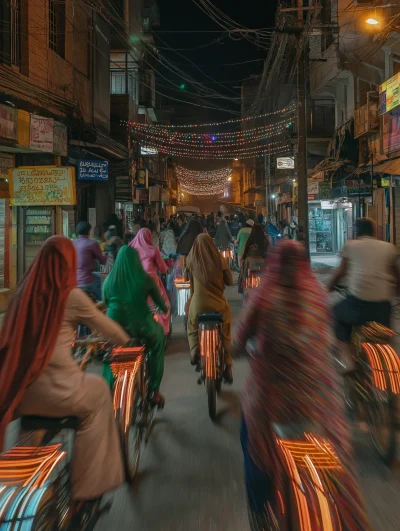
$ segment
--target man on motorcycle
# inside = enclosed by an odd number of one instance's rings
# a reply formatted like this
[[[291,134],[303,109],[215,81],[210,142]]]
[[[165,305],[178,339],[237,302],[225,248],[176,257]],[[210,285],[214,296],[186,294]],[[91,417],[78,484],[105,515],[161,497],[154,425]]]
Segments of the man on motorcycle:
[[[105,265],[107,261],[107,257],[102,254],[100,247],[97,241],[90,239],[89,234],[90,236],[91,225],[87,222],[80,222],[77,226],[77,230],[78,238],[73,243],[76,249],[78,261],[77,276],[77,283],[78,287],[89,293],[90,292],[94,293],[97,300],[101,300],[101,280],[99,276],[94,274],[97,268],[97,260],[101,265]]]
[[[367,218],[361,218],[356,221],[357,240],[347,241],[341,252],[342,260],[340,266],[335,272],[327,287],[330,292],[346,274],[348,281],[348,296],[334,307],[334,315],[336,323],[335,331],[346,372],[354,370],[350,342],[353,326],[360,326],[369,321],[374,321],[390,328],[391,312],[391,303],[395,285],[399,285],[400,275],[396,262],[397,254],[394,245],[377,239],[374,222]]]

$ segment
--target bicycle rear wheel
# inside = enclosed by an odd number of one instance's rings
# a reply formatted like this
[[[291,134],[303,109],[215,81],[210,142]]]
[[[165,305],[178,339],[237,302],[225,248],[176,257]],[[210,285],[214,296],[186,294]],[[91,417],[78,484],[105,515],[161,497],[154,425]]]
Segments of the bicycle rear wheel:
[[[212,378],[208,377],[207,376],[206,381],[208,400],[208,406],[209,416],[213,422],[216,418],[216,397],[217,391],[216,380]]]
[[[364,366],[364,374],[365,396],[364,405],[366,409],[366,417],[374,447],[381,460],[388,466],[392,465],[396,455],[396,450],[395,403],[388,368],[384,358],[380,352],[380,348],[385,348],[385,346],[377,345],[367,345],[366,348],[374,349],[376,358],[379,364],[374,372],[369,362],[365,361]]]
[[[133,394],[131,415],[131,419],[128,425],[125,425],[127,419],[123,418],[123,410],[119,410],[117,419],[120,427],[122,442],[121,440],[126,476],[128,482],[132,483],[137,475],[140,460],[141,442],[140,409],[140,399],[141,401],[139,386],[136,385]]]

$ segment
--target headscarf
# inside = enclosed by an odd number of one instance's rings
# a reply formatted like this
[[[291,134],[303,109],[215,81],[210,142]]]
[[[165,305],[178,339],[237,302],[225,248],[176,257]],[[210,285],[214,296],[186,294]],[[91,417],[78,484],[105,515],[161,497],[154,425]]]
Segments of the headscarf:
[[[285,424],[306,421],[321,426],[342,462],[345,472],[341,477],[340,495],[335,498],[346,529],[361,530],[371,529],[365,519],[352,465],[352,449],[349,435],[350,431],[344,416],[344,408],[341,389],[331,356],[332,334],[326,294],[313,274],[303,245],[295,241],[288,240],[280,242],[270,253],[265,274],[261,277],[260,287],[252,294],[244,314],[238,321],[238,342],[243,345],[252,335],[256,341],[254,357],[251,361],[251,375],[247,383],[243,403],[243,410],[248,432],[249,452],[258,468],[277,477],[280,483],[285,475],[277,449],[274,443],[276,437],[271,429],[272,423]]]
[[[242,256],[242,260],[245,260],[249,253],[249,251],[257,251],[257,256],[262,257],[266,255],[268,247],[268,243],[262,226],[258,224],[255,224],[245,245]]]
[[[197,281],[209,291],[224,293],[225,286],[222,271],[228,268],[227,262],[223,258],[217,249],[211,237],[206,234],[200,234],[195,240],[191,251],[186,260],[186,268]]]
[[[123,246],[118,253],[114,266],[106,279],[103,286],[103,296],[105,300],[109,300],[114,297],[120,302],[126,302],[131,305],[143,285],[148,275],[143,268],[138,252],[130,246]]]
[[[63,320],[68,297],[72,289],[76,287],[77,258],[75,248],[71,240],[61,236],[53,236],[44,243],[31,266],[21,281],[8,307],[1,330],[0,346],[0,449],[2,448],[3,438],[6,426],[11,421],[27,387],[37,380],[45,370],[53,353]]]
[[[138,232],[136,236],[129,245],[138,252],[141,260],[151,259],[153,257],[155,248],[152,242],[152,233],[150,229],[146,228],[141,228]]]
[[[168,227],[164,232],[163,235],[162,251],[164,255],[168,257],[176,254],[177,246],[177,245],[174,233],[172,229]]]
[[[203,228],[201,223],[198,219],[194,219],[190,220],[190,221],[186,230],[181,236],[178,242],[177,247],[177,253],[185,256],[189,255],[195,240],[198,236],[203,233]]]

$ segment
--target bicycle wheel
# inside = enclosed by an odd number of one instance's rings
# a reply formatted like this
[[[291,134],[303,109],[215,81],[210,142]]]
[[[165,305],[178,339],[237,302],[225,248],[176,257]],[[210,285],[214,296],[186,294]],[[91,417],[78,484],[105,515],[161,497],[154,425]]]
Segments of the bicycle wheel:
[[[216,395],[217,391],[216,380],[212,378],[208,377],[207,376],[206,381],[208,400],[208,409],[210,418],[214,421],[216,418]]]
[[[122,418],[123,414],[122,410],[119,410],[118,415],[118,422],[120,427],[122,438],[122,446],[126,476],[126,477],[129,482],[133,482],[137,474],[140,459],[141,441],[140,412],[140,395],[139,386],[136,384],[133,392],[132,407],[131,420],[128,427],[125,429],[125,418]]]
[[[384,359],[380,352],[380,345],[369,345],[368,348],[373,348],[379,364],[378,368],[374,372],[367,360],[364,364],[364,384],[365,392],[364,405],[366,409],[366,417],[373,443],[376,451],[381,460],[388,466],[392,465],[396,455],[395,403],[388,370]],[[380,377],[380,381],[376,379]]]

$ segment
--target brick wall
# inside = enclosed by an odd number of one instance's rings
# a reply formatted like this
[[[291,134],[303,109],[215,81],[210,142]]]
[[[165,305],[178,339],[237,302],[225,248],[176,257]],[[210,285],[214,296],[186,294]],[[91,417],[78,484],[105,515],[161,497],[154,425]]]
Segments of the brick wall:
[[[58,114],[61,113],[46,102],[46,97],[35,93],[34,87],[38,87],[78,105],[83,117],[87,122],[91,122],[91,111],[90,98],[91,94],[90,75],[90,67],[91,11],[71,0],[66,0],[65,51],[65,58],[61,57],[48,47],[48,0],[22,0],[21,15],[22,51],[20,76],[32,85],[32,98],[26,96],[26,100],[46,108],[51,112]]]

